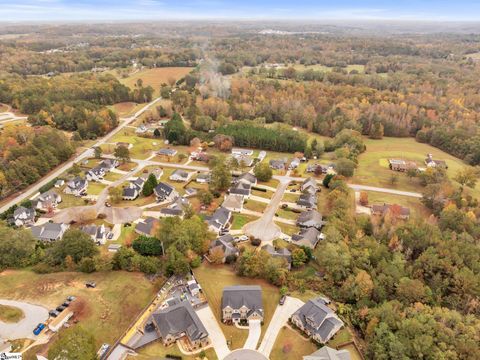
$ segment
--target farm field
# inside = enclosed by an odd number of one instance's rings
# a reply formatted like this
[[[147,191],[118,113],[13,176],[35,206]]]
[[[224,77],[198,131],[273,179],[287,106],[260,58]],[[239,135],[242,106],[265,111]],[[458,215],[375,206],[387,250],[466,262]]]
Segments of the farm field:
[[[208,300],[209,304],[219,323],[221,328],[225,335],[226,339],[232,341],[231,349],[236,349],[243,346],[248,335],[248,330],[239,329],[234,326],[224,325],[221,321],[221,301],[223,288],[227,286],[238,285],[260,285],[262,288],[262,296],[265,313],[264,323],[262,326],[262,333],[260,341],[268,326],[279,301],[280,297],[278,288],[260,279],[253,279],[237,276],[233,270],[225,266],[217,266],[204,263],[198,268],[194,269],[194,273],[196,278],[199,282]]]
[[[192,71],[193,68],[183,67],[166,67],[162,68],[157,68],[141,70],[131,75],[126,78],[120,78],[119,81],[132,89],[135,88],[135,84],[139,78],[143,81],[143,86],[152,86],[155,91],[153,96],[159,96],[160,88],[163,83],[167,83],[168,84],[171,79],[177,81]]]

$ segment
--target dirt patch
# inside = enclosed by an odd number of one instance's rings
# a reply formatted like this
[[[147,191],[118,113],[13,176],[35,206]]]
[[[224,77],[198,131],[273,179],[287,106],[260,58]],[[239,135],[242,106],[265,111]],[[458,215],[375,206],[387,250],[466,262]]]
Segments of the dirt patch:
[[[75,314],[75,318],[80,321],[90,318],[91,314],[92,314],[92,310],[90,306],[85,299],[84,299],[80,297],[78,298],[72,302],[69,308]]]

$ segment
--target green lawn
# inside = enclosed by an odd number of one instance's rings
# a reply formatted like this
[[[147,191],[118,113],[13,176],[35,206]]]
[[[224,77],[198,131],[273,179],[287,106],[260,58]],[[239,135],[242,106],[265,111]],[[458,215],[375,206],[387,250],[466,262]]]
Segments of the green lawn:
[[[298,332],[285,326],[279,332],[271,353],[270,356],[270,360],[295,360],[302,359],[303,356],[308,355],[314,352],[318,349],[317,345],[308,339],[305,338]]]
[[[265,209],[267,206],[267,204],[262,202],[251,200],[246,200],[246,203],[244,203],[244,208],[249,210],[258,212],[263,213]]]
[[[299,193],[284,193],[282,200],[286,202],[296,203],[298,201],[299,197]]]
[[[345,343],[348,342],[352,341],[352,336],[350,332],[347,328],[343,328],[338,332],[335,335],[327,344],[329,346],[333,348],[335,348],[340,345]]]
[[[131,226],[127,227],[126,228],[123,224],[121,229],[121,233],[118,239],[114,242],[109,242],[123,245],[127,245],[132,243],[133,241],[138,235],[134,230],[136,225],[132,224]]]
[[[234,326],[230,326],[224,325],[221,321],[221,301],[223,288],[227,286],[238,285],[260,285],[262,288],[262,296],[265,313],[264,324],[262,327],[262,337],[266,330],[276,308],[280,297],[278,288],[260,279],[253,279],[237,276],[231,268],[223,265],[212,265],[204,263],[198,268],[194,269],[194,273],[208,299],[209,304],[217,319],[226,338],[232,342],[231,349],[242,348],[248,335],[248,330],[239,329]]]
[[[268,199],[271,199],[272,195],[273,197],[273,192],[269,190],[265,191],[257,190],[253,189],[251,192],[252,195],[257,196]]]
[[[279,222],[275,222],[276,225],[279,226],[283,233],[287,234],[288,235],[292,235],[296,233],[298,233],[299,229],[295,226]]]
[[[234,213],[233,216],[233,220],[231,228],[231,230],[241,230],[244,225],[257,219],[256,217],[251,216],[242,214]]]
[[[275,188],[277,188],[279,184],[279,181],[273,178],[266,182],[258,181],[258,185],[262,185],[269,186]],[[264,161],[266,161],[265,159]]]
[[[162,140],[160,139],[154,139],[141,137],[136,135],[134,129],[130,128],[125,128],[111,139],[110,142],[115,143],[121,142],[125,142],[134,145],[129,149],[130,153],[130,157],[133,159],[145,159],[149,157],[154,150],[158,150],[161,148]]]
[[[87,194],[90,195],[98,195],[107,187],[104,184],[96,182],[90,182],[88,183]]]
[[[58,209],[63,209],[72,207],[81,206],[85,205],[85,201],[83,198],[74,196],[74,195],[69,194],[61,193],[62,201],[59,205],[58,203]]]
[[[290,220],[295,220],[299,217],[300,213],[297,213],[288,208],[286,209],[277,208],[276,214],[278,214],[278,218],[279,217]]]
[[[125,175],[114,172],[111,172],[110,170],[104,177],[105,180],[109,181],[114,182],[120,179]]]
[[[0,305],[0,321],[7,323],[16,323],[20,321],[20,320],[24,318],[24,314],[22,310],[16,307],[5,305]]]
[[[184,360],[194,360],[198,359],[198,355],[187,356],[182,353],[181,352],[176,344],[166,347],[160,341],[156,341],[142,348],[138,351],[138,355],[132,356],[128,356],[127,359],[134,360],[160,359],[162,359],[168,355],[180,356]],[[218,359],[215,352],[213,348],[208,348],[210,349],[205,350],[206,355],[209,360],[216,360]]]

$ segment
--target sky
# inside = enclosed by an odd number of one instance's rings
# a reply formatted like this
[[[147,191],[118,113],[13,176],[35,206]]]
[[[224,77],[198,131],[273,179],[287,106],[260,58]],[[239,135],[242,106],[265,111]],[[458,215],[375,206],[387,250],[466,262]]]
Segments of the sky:
[[[104,20],[130,20],[153,19],[157,20],[178,19],[231,19],[254,20],[270,19],[313,20],[340,20],[344,19],[361,20],[423,20],[446,21],[480,21],[480,0],[327,0],[235,0],[108,0],[83,0],[79,1],[63,0],[0,0],[0,21],[66,21],[89,20],[93,21]]]

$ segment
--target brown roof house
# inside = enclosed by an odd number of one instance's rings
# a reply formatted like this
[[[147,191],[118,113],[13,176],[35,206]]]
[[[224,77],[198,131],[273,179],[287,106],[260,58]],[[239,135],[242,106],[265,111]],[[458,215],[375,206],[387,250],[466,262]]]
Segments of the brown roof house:
[[[417,171],[418,167],[415,162],[411,161],[407,161],[399,159],[389,159],[389,168],[394,171],[405,172],[412,169]]]
[[[395,218],[406,220],[409,219],[410,215],[410,209],[397,204],[385,204],[381,205],[375,204],[373,205],[372,206],[372,214],[378,216],[384,216],[388,213],[392,214]]]

